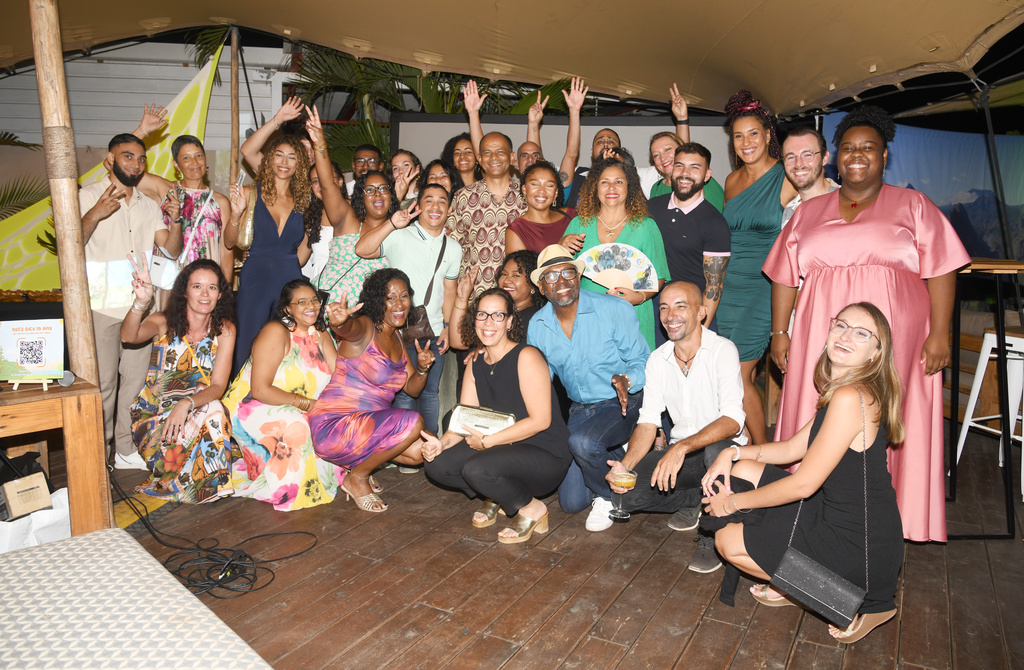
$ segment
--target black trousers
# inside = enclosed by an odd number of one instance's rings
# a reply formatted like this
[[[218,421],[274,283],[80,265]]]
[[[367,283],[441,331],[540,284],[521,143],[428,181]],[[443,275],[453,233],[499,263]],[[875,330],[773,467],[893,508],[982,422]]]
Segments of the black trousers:
[[[708,468],[723,450],[734,445],[733,440],[729,439],[710,444],[701,450],[687,454],[682,466],[677,474],[675,487],[667,492],[651,486],[651,478],[658,463],[668,450],[656,451],[652,449],[634,468],[637,473],[637,482],[633,489],[622,495],[622,508],[630,512],[643,511],[654,512],[673,513],[683,508],[690,508],[698,506],[702,497],[701,481]]]
[[[481,451],[473,450],[464,440],[441,452],[433,461],[425,463],[425,473],[434,481],[443,486],[464,491],[470,498],[478,496],[498,502],[509,517],[513,516],[533,499],[544,496],[554,491],[565,476],[570,462],[568,454],[564,460],[542,448],[525,443],[495,446]]]

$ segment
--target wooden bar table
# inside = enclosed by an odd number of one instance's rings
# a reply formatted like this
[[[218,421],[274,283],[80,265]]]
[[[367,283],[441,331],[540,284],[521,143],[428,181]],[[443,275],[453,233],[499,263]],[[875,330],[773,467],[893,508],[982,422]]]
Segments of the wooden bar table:
[[[1013,260],[977,258],[972,258],[971,263],[962,270],[960,275],[973,274],[991,277],[995,283],[996,307],[995,317],[996,331],[996,362],[1002,442],[1005,452],[1003,471],[1004,497],[1007,533],[989,533],[949,535],[947,540],[988,539],[1015,539],[1015,516],[1013,499],[1012,450],[1011,431],[1014,421],[1010,414],[1006,354],[1006,331],[1002,287],[1004,276],[1024,273],[1024,262]],[[956,446],[960,430],[959,411],[960,346],[961,316],[958,280],[954,300],[950,398],[949,469],[950,500],[955,502],[957,482],[957,461]],[[985,361],[979,361],[979,374],[984,374]]]
[[[103,437],[102,402],[99,388],[79,378],[69,388],[53,384],[44,392],[41,386],[23,384],[18,391],[6,389],[0,392],[0,437],[15,436],[58,428],[63,431],[67,471],[72,535],[82,535],[96,530],[113,527],[113,513]]]

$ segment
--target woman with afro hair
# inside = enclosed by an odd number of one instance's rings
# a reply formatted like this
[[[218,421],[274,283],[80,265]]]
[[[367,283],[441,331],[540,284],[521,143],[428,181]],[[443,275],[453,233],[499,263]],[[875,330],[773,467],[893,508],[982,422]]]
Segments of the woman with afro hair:
[[[781,229],[784,206],[798,194],[786,178],[780,158],[778,133],[771,112],[745,89],[731,97],[726,107],[730,137],[730,151],[735,169],[726,179],[723,212],[731,233],[731,258],[726,271],[717,317],[718,333],[732,341],[739,351],[744,388],[743,407],[746,418],[745,423],[752,443],[759,444],[767,440],[763,404],[755,384],[756,368],[769,343],[771,319],[770,300],[771,285],[761,273],[761,267]]]
[[[907,539],[917,541],[946,541],[943,441],[942,372],[950,357],[948,338],[957,270],[971,260],[945,215],[921,192],[884,184],[883,175],[896,128],[890,116],[879,107],[866,106],[853,109],[840,123],[833,138],[842,188],[803,203],[777,240],[762,269],[772,281],[772,356],[785,373],[775,440],[789,440],[814,413],[818,395],[811,380],[814,364],[826,341],[828,320],[850,302],[873,301],[891,323],[894,343],[894,360],[904,392],[902,416],[906,429],[902,445],[889,445],[888,461]],[[788,326],[800,279],[803,283],[791,334]]]

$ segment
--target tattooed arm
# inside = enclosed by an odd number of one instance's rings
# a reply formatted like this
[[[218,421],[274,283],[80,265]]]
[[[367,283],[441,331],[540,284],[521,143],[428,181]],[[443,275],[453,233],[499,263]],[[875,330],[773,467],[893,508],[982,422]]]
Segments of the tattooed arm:
[[[703,255],[703,269],[706,285],[703,299],[703,303],[707,310],[707,315],[705,325],[709,326],[714,318],[721,298],[725,273],[730,257],[714,255]]]

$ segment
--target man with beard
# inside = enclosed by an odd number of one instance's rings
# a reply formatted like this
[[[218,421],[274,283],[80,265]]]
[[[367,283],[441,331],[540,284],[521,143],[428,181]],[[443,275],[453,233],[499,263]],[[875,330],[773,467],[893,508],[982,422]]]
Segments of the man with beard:
[[[558,490],[560,507],[569,514],[581,511],[594,501],[585,526],[590,531],[606,530],[612,522],[608,515],[611,509],[609,484],[605,479],[608,458],[620,460],[624,453],[621,445],[628,439],[635,426],[643,396],[644,370],[650,350],[641,332],[634,308],[629,302],[614,296],[579,290],[584,264],[562,246],[552,244],[542,251],[531,279],[549,301],[531,318],[527,341],[542,351],[553,375],[557,375],[572,402],[569,412],[569,447],[574,462]]]
[[[480,143],[479,162],[484,174],[484,178],[459,190],[454,197],[451,214],[446,222],[446,232],[463,247],[461,275],[472,269],[477,271],[472,298],[493,285],[504,258],[505,231],[510,224],[526,212],[526,205],[521,195],[520,182],[511,174],[515,156],[510,138],[498,131],[485,134]]]
[[[627,453],[619,460],[608,460],[609,471],[606,477],[611,484],[614,474],[634,470],[638,474],[635,486],[629,491],[611,485],[612,490],[624,494],[622,506],[624,510],[670,513],[669,528],[681,531],[696,528],[700,512],[701,479],[722,450],[746,444],[746,437],[742,433],[745,417],[742,404],[743,390],[738,351],[733,343],[700,325],[706,311],[700,289],[689,281],[673,281],[662,290],[659,313],[670,340],[652,352],[646,364],[646,387],[637,425],[630,438]],[[702,573],[712,572],[722,565],[714,550],[713,536],[697,534],[698,546],[689,565],[690,570]],[[674,422],[667,447],[651,449],[666,409]]]
[[[708,327],[715,331],[714,318],[721,297],[724,278],[730,255],[730,233],[728,225],[721,213],[705,199],[703,189],[712,176],[710,151],[696,142],[688,142],[677,147],[671,174],[673,192],[650,199],[648,205],[649,213],[658,226],[663,238],[671,278],[692,282],[702,292]],[[665,343],[663,330],[656,329],[656,344]]]
[[[129,409],[143,386],[149,363],[151,346],[122,346],[120,339],[121,322],[130,308],[145,312],[149,306],[135,306],[129,254],[141,262],[148,262],[155,244],[177,257],[182,251],[182,233],[180,220],[165,226],[159,205],[136,188],[145,173],[146,150],[142,140],[132,134],[118,134],[109,142],[106,160],[112,172],[99,182],[82,188],[79,193],[85,251],[103,407],[105,440],[108,445],[113,437],[116,452],[115,467],[122,469],[147,469],[133,442]]]
[[[805,126],[791,130],[782,146],[783,164],[786,176],[797,190],[799,194],[786,205],[781,225],[785,226],[794,214],[797,207],[806,200],[839,189],[840,185],[825,176],[824,167],[829,163],[830,155],[824,137],[813,127]]]

